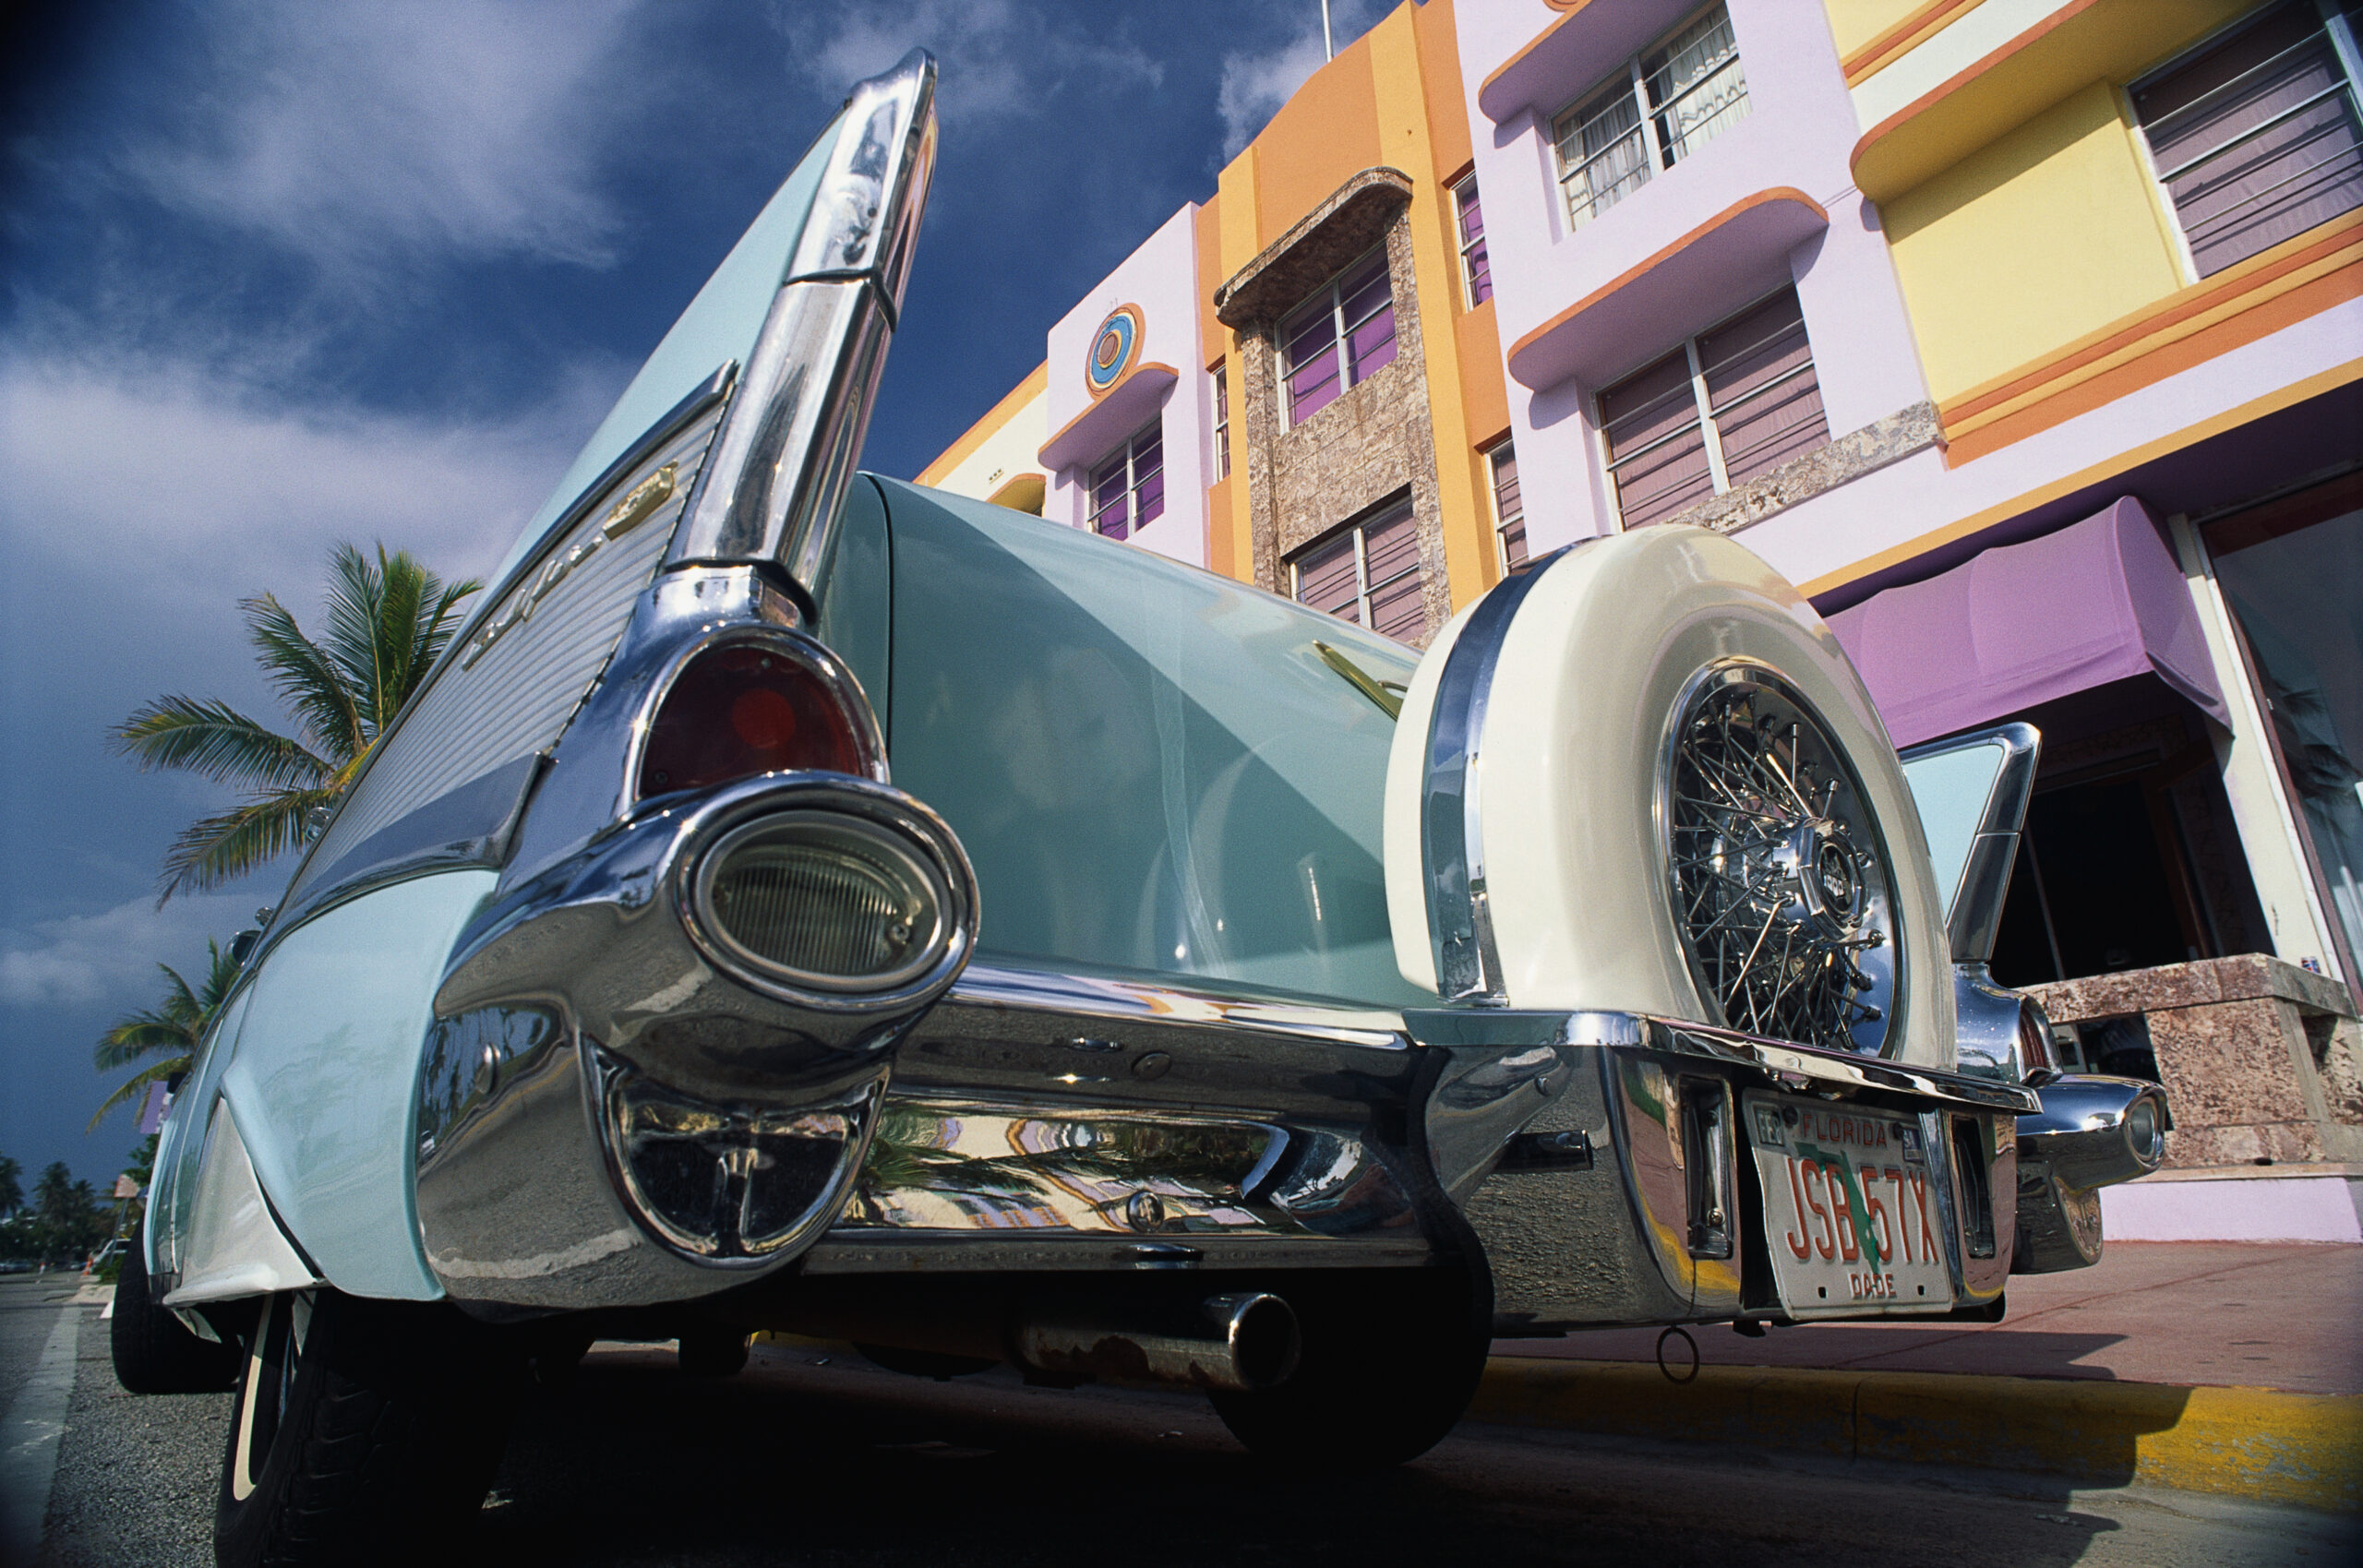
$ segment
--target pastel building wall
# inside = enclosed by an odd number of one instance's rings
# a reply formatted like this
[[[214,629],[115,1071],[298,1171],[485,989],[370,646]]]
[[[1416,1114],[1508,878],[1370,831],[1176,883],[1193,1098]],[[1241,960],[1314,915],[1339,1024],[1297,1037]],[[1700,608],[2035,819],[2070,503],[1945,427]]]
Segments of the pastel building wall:
[[[1023,380],[967,432],[917,475],[918,483],[1038,515],[1044,514],[1050,475],[1040,466],[1038,453],[1048,436],[1048,362]]]
[[[1220,174],[1209,199],[1180,209],[1049,329],[1036,401],[1013,394],[930,466],[923,479],[978,495],[1020,421],[1041,420],[1032,467],[1045,478],[1044,516],[1081,528],[1094,524],[1094,476],[1152,431],[1160,444],[1161,510],[1122,540],[1284,593],[1297,592],[1297,563],[1381,518],[1413,563],[1410,620],[1390,628],[1418,642],[1503,574],[1489,451],[1510,433],[1493,303],[1467,288],[1454,184],[1472,167],[1451,0],[1404,5],[1321,67]],[[1287,365],[1277,329],[1313,295],[1373,256],[1385,257],[1395,355],[1325,408],[1299,422],[1282,407]]]
[[[1054,325],[1048,333],[1046,421],[1050,432],[1038,452],[1039,465],[1053,477],[1044,516],[1082,528],[1091,521],[1091,472],[1122,443],[1147,428],[1160,431],[1163,483],[1159,514],[1129,535],[1139,546],[1195,565],[1205,566],[1211,384],[1200,356],[1199,285],[1193,204],[1176,212]],[[1136,335],[1103,389],[1086,374],[1095,343],[1112,314],[1126,306],[1138,313]]]
[[[1480,187],[1483,193],[1529,536],[1538,551],[1616,527],[1599,447],[1596,398],[1603,388],[1784,283],[1795,287],[1812,344],[1825,415],[1834,438],[1862,432],[1863,461],[1893,461],[1901,451],[1934,446],[1926,389],[1877,210],[1853,187],[1847,162],[1859,131],[1830,32],[1789,0],[1731,0],[1727,10],[1747,90],[1745,114],[1579,228],[1571,225],[1553,131],[1555,117],[1607,83],[1698,6],[1649,0],[1603,0],[1572,10],[1532,0],[1463,0],[1458,34]]]

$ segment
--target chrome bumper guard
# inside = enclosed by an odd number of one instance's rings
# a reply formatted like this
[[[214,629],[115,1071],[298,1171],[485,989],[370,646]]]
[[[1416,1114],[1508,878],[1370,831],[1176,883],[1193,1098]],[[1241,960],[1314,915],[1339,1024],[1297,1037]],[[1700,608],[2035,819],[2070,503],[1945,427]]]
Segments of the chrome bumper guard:
[[[2165,1093],[2158,1085],[2140,1080],[2098,1076],[2066,1076],[2040,1084],[2040,1110],[2018,1120],[2017,1242],[2011,1272],[2021,1274],[2050,1273],[2088,1266],[2100,1260],[2103,1243],[2099,1188],[2143,1177],[2160,1167],[2171,1119]]]
[[[500,890],[462,939],[439,991],[418,1095],[417,1212],[426,1260],[454,1300],[486,1309],[563,1310],[642,1305],[706,1296],[790,1263],[837,1216],[870,1146],[894,1048],[960,975],[974,944],[978,905],[973,873],[952,831],[916,799],[888,786],[837,773],[762,774],[651,810],[521,887]],[[906,864],[939,903],[905,955],[873,985],[772,963],[718,927],[714,865],[762,832],[864,844]]]
[[[1809,1047],[1721,1028],[1629,1012],[1437,1009],[1407,1011],[1407,1032],[1438,1055],[1415,1126],[1442,1188],[1476,1232],[1492,1270],[1498,1332],[1541,1333],[1593,1325],[1783,1318],[1767,1267],[1750,1263],[1750,1230],[1764,1210],[1736,1116],[1737,1094],[1752,1087],[1810,1095],[1917,1119],[1932,1159],[1953,1295],[1919,1312],[1986,1309],[1998,1299],[2010,1269],[2016,1213],[1990,1196],[2016,1190],[2016,1119],[2043,1111],[2035,1092],[1999,1081]]]

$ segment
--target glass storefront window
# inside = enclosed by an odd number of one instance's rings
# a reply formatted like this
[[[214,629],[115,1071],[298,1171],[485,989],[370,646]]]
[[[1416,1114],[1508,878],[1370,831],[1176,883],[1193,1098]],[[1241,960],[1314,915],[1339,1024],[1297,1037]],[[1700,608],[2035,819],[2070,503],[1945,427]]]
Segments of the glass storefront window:
[[[2363,950],[2363,474],[2350,476],[2209,524],[2204,531],[2224,595],[2239,632],[2254,685],[2271,717],[2273,744],[2350,985],[2357,986],[2356,954]]]

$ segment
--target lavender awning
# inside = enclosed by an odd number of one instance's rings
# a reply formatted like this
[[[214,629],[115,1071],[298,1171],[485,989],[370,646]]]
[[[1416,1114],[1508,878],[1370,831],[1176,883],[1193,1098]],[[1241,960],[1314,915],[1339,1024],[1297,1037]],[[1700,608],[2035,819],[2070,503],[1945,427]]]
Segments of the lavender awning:
[[[2128,497],[2091,518],[2033,541],[1992,548],[1937,578],[1890,589],[1829,617],[1829,624],[1863,676],[1896,745],[1901,748],[1994,721],[2063,696],[2139,675],[2153,675],[2221,724],[2229,722],[2189,590],[2158,523],[2141,502]]]

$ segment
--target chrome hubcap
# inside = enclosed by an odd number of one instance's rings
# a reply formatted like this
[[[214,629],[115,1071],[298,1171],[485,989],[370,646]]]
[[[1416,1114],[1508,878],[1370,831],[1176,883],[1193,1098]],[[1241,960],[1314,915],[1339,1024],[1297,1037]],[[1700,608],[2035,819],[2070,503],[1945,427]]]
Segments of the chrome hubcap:
[[[1733,662],[1701,672],[1678,705],[1661,777],[1661,816],[1676,925],[1700,990],[1730,1027],[1826,1047],[1877,1053],[1887,1042],[1900,964],[1889,864],[1857,779],[1826,726],[1802,695],[1769,669]]]

